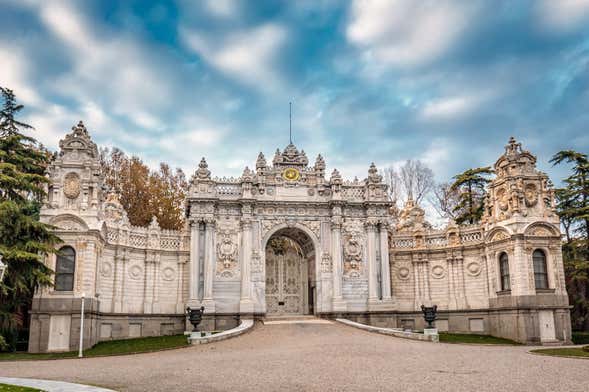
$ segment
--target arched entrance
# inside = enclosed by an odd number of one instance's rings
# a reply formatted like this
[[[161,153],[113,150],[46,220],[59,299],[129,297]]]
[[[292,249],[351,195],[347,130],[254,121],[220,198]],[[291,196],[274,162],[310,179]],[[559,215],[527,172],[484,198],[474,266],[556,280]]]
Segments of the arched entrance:
[[[314,314],[315,302],[315,289],[316,285],[315,274],[315,251],[312,239],[302,230],[295,228],[284,228],[279,230],[270,237],[266,245],[265,256],[266,277],[265,288],[266,310],[267,315],[291,315]]]

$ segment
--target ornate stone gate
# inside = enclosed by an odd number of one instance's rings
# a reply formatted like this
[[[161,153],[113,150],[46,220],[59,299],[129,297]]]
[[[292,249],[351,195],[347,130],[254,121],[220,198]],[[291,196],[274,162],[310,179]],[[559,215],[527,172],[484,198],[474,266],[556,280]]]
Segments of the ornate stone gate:
[[[289,228],[280,230],[271,236],[266,246],[265,272],[265,289],[266,311],[267,315],[282,315],[305,314],[313,313],[315,281],[314,252],[312,241],[305,233],[298,229]]]

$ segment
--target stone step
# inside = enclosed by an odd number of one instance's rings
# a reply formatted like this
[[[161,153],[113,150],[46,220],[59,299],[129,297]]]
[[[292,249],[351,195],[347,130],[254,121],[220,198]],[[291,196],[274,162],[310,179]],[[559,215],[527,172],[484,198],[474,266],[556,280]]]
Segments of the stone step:
[[[544,346],[562,346],[564,343],[562,341],[556,340],[552,340],[554,341],[545,341],[541,342],[541,345]]]
[[[262,322],[265,325],[295,324],[331,324],[332,322],[325,319],[321,319],[311,315],[282,315],[280,316],[269,316],[263,319]]]

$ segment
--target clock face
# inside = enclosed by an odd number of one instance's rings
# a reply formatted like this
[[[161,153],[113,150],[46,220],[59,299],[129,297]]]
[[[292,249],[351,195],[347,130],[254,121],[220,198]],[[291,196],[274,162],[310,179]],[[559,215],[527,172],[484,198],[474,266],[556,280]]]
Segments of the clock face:
[[[300,177],[300,173],[297,169],[293,168],[288,168],[283,171],[283,178],[287,180],[288,181],[295,181],[299,179]]]

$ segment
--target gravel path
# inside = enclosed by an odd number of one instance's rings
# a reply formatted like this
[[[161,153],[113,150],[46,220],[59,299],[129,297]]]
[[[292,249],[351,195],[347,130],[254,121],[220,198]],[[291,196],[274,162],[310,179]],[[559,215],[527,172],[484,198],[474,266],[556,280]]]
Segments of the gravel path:
[[[589,360],[548,357],[528,354],[529,347],[455,345],[413,341],[371,333],[336,324],[299,324],[263,325],[257,324],[251,332],[240,337],[216,343],[163,352],[129,356],[26,362],[0,362],[0,375],[5,376],[50,379],[101,386],[122,391],[289,391],[293,390],[334,391],[469,391],[589,391]]]

